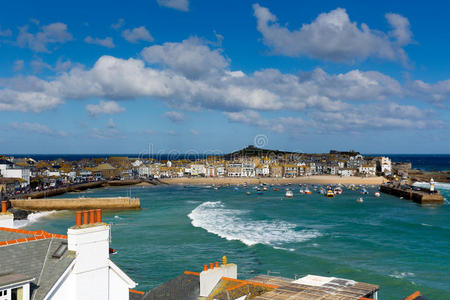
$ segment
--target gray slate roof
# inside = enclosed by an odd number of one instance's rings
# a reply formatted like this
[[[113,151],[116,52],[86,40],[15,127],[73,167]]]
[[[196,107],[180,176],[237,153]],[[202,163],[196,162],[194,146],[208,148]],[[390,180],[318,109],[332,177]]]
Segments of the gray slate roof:
[[[199,296],[200,289],[200,285],[199,276],[186,274],[181,274],[173,279],[168,281],[153,289],[146,293],[141,299],[144,300],[197,300]]]
[[[43,299],[45,296],[75,258],[75,254],[67,250],[59,259],[52,258],[53,254],[62,243],[67,243],[67,240],[59,238],[48,238],[39,240],[5,246],[0,247],[0,276],[13,273],[25,275],[35,279],[31,285],[31,299],[36,300]],[[19,238],[26,238],[27,234],[19,234]],[[5,233],[0,231],[3,235]]]
[[[32,237],[34,236],[30,234],[25,234],[13,232],[11,232],[0,230],[0,241],[7,241],[12,240],[25,238]]]

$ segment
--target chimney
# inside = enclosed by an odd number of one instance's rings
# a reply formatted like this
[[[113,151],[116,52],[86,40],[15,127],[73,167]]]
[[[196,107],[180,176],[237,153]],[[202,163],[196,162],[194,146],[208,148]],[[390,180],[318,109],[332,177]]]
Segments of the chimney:
[[[12,228],[14,227],[13,225],[14,215],[11,213],[7,211],[7,201],[1,201],[0,223],[0,227]]]
[[[222,277],[226,277],[234,279],[237,279],[237,264],[228,263],[225,255],[223,261],[225,263],[219,266],[219,262],[211,263],[209,264],[210,268],[206,265],[204,265],[203,270],[200,274],[200,297],[208,297]]]
[[[75,288],[76,292],[73,299],[105,299],[104,292],[109,289],[109,226],[104,223],[98,222],[101,218],[101,211],[78,211],[76,214],[76,224],[68,229],[68,250],[76,252],[75,264],[73,270],[75,286],[86,286],[86,284],[96,287],[95,291],[98,291],[98,295],[91,290],[87,293],[86,289],[80,288]],[[97,217],[97,222],[95,222],[95,217]]]

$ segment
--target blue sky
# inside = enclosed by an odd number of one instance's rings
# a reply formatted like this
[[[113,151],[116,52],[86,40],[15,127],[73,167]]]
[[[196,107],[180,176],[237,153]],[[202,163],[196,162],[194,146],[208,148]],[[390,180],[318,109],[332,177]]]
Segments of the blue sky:
[[[306,152],[327,152],[331,149],[352,149],[367,153],[450,153],[449,125],[450,75],[450,21],[447,14],[450,7],[448,1],[435,1],[431,3],[378,1],[370,4],[358,1],[229,1],[161,0],[133,1],[75,1],[69,4],[62,1],[18,1],[4,2],[0,15],[0,147],[4,153],[114,153],[177,152],[228,152],[255,143],[266,148]]]

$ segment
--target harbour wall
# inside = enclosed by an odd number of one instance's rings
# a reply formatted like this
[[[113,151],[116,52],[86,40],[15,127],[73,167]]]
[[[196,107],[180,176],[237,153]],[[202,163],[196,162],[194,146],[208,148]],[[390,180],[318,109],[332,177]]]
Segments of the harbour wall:
[[[418,191],[408,188],[396,187],[398,186],[384,184],[380,186],[380,191],[384,193],[389,194],[416,202],[422,204],[443,204],[444,200],[443,195],[438,192],[431,193],[422,189]]]
[[[10,202],[12,207],[18,209],[36,211],[67,210],[99,209],[110,210],[124,210],[129,209],[133,210],[140,209],[140,198],[120,197],[109,197],[107,198],[72,198],[30,199],[32,198],[24,199],[11,199]]]

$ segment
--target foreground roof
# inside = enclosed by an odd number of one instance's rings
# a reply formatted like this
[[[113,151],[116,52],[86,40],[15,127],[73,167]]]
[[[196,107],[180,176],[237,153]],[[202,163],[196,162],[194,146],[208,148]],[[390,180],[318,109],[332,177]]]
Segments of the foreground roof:
[[[18,280],[21,278],[32,278],[30,289],[31,296],[36,300],[43,299],[63,273],[65,272],[75,259],[75,254],[67,250],[67,237],[63,235],[51,234],[41,230],[37,231],[29,231],[0,227],[0,277],[6,280]],[[60,255],[55,253],[59,249],[65,249]]]

